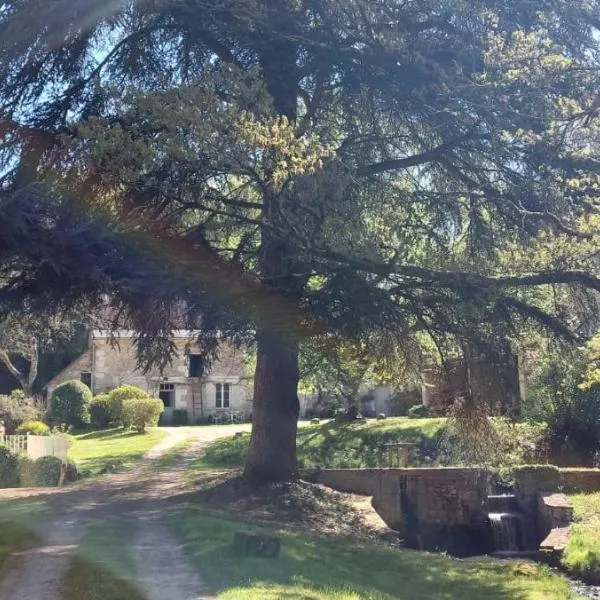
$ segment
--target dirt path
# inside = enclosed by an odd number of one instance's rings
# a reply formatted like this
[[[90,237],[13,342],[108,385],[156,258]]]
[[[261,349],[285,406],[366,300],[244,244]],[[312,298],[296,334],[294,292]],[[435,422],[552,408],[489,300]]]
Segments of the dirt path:
[[[121,474],[109,475],[88,483],[45,493],[44,498],[48,505],[48,512],[36,533],[40,541],[38,545],[13,557],[0,584],[0,600],[61,600],[60,587],[74,551],[89,525],[120,519],[132,523],[136,532],[131,548],[137,569],[136,579],[149,600],[204,600],[209,598],[198,576],[189,564],[181,547],[164,525],[165,509],[174,506],[173,498],[186,491],[182,475],[187,464],[197,456],[207,444],[240,431],[248,430],[249,426],[238,427],[169,428],[170,435],[151,450],[136,468]],[[153,461],[174,446],[190,438],[193,442],[174,465],[158,470],[153,465]]]

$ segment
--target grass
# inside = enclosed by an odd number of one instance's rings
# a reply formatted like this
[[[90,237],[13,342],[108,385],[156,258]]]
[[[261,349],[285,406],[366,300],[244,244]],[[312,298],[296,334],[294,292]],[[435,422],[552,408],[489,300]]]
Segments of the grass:
[[[127,548],[131,532],[121,525],[117,527],[104,524],[89,528],[70,564],[62,583],[62,600],[145,600],[145,596],[132,581],[130,574],[134,572],[134,566]]]
[[[575,521],[572,527],[572,534],[562,560],[565,567],[585,579],[600,584],[600,492],[593,493],[573,494],[568,496],[574,507]]]
[[[177,443],[170,448],[153,461],[154,466],[157,468],[164,468],[172,466],[175,464],[185,450],[194,444],[194,439],[189,438]]]
[[[140,434],[134,431],[119,428],[99,431],[89,431],[76,433],[70,437],[72,442],[69,452],[69,458],[74,461],[84,477],[94,476],[102,473],[131,468],[144,454],[165,437],[167,433],[157,428],[149,429],[146,433]]]
[[[23,500],[9,500],[0,502],[0,573],[11,554],[22,550],[36,539],[36,530],[45,510],[45,503],[41,501]]]
[[[548,568],[531,563],[488,559],[458,560],[441,555],[394,549],[381,544],[282,531],[233,520],[209,516],[192,507],[185,507],[172,522],[173,527],[203,579],[219,600],[274,600],[278,599],[331,600],[412,600],[419,597],[434,600],[449,600],[459,598],[474,600],[563,600],[580,598],[571,591],[567,580],[554,574]],[[236,530],[264,532],[278,535],[282,542],[281,555],[275,559],[235,556],[231,543]]]
[[[366,423],[346,424],[332,421],[322,425],[302,427],[298,429],[298,456],[301,467],[308,468],[353,468],[387,466],[387,458],[382,449],[384,443],[392,441],[416,442],[419,446],[418,450],[421,457],[435,455],[439,438],[446,419],[422,419],[390,418],[382,421],[371,420]],[[224,439],[210,446],[204,455],[192,464],[191,469],[196,470],[207,468],[236,468],[242,466],[249,442],[250,436],[246,433],[239,437]]]

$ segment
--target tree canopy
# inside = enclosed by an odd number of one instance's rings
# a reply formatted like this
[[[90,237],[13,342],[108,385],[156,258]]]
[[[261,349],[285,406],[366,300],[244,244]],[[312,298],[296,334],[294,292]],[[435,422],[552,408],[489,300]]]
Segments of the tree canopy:
[[[108,296],[140,333],[138,347],[142,361],[168,361],[171,316],[184,306],[189,323],[202,326],[207,352],[215,348],[216,334],[258,343],[254,422],[248,474],[265,478],[286,478],[295,471],[295,419],[297,415],[298,347],[308,336],[334,334],[355,341],[371,335],[394,337],[394,347],[417,350],[426,343],[441,348],[450,340],[493,343],[531,322],[570,337],[588,333],[588,315],[600,285],[596,269],[599,183],[598,143],[598,1],[576,0],[512,3],[489,0],[352,1],[320,0],[160,0],[101,6],[96,2],[23,0],[0,7],[0,130],[4,171],[0,231],[1,299],[41,298],[50,303],[69,303],[84,297],[99,302]],[[560,252],[559,240],[577,252]]]

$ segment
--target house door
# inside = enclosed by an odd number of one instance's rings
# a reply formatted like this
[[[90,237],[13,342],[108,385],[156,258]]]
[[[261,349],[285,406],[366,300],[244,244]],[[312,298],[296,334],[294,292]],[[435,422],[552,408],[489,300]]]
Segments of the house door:
[[[163,402],[165,408],[173,408],[175,404],[175,388],[174,384],[164,383],[160,384],[159,397]]]
[[[171,383],[160,383],[159,396],[165,406],[164,411],[161,417],[161,424],[169,424],[172,422],[173,410],[175,406],[175,384]]]

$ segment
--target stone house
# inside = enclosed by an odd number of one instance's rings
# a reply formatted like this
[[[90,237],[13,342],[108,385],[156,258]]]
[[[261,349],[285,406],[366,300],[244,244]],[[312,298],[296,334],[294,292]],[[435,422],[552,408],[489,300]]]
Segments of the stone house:
[[[135,332],[126,330],[118,330],[111,338],[107,331],[94,330],[90,335],[89,347],[86,351],[47,383],[46,391],[49,396],[59,384],[76,378],[89,386],[94,395],[105,393],[122,384],[136,385],[164,402],[165,408],[162,420],[165,424],[171,422],[174,409],[187,410],[188,422],[192,424],[215,415],[249,418],[252,410],[252,380],[247,371],[243,351],[224,341],[220,344],[216,358],[207,369],[195,343],[197,332],[186,330],[174,331],[172,340],[176,346],[177,354],[170,365],[166,365],[162,373],[155,369],[145,373],[137,366],[135,346]]]

